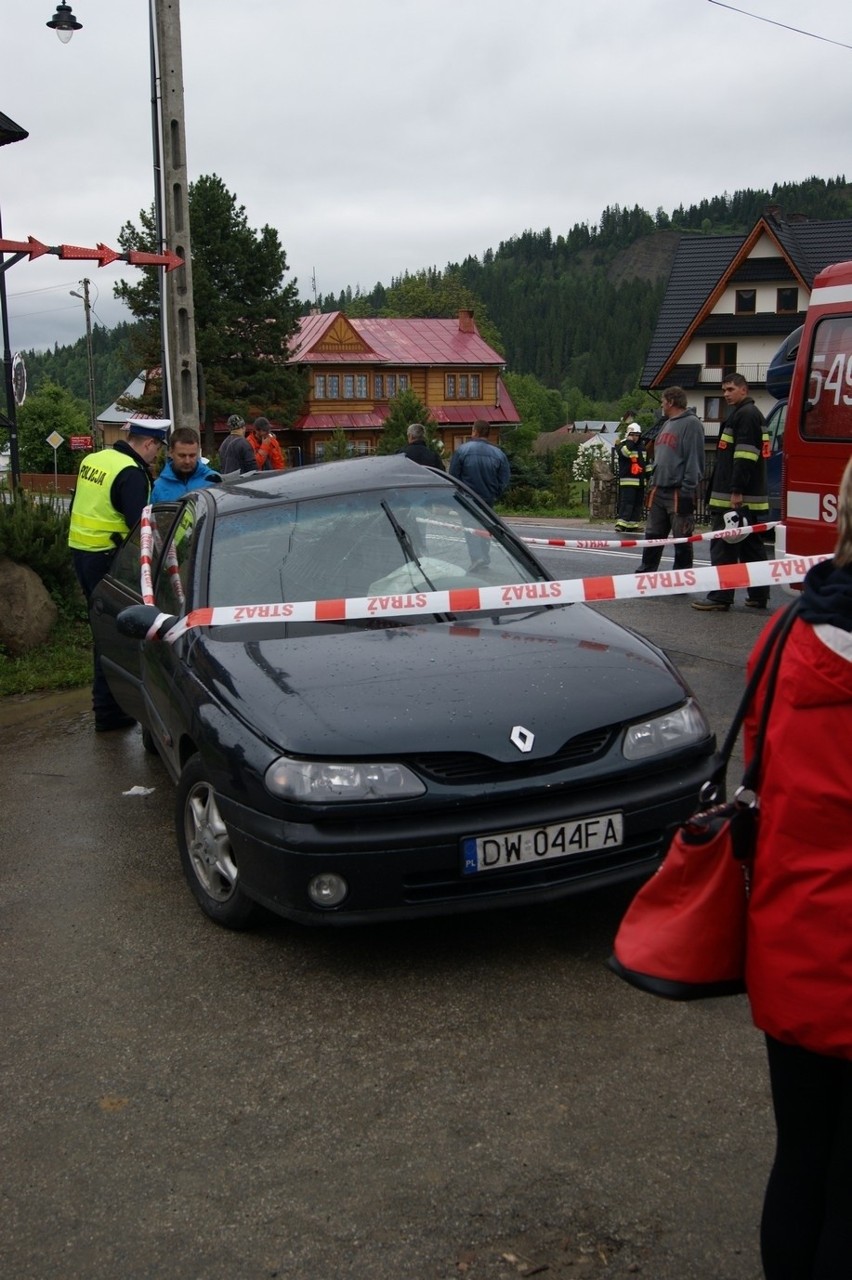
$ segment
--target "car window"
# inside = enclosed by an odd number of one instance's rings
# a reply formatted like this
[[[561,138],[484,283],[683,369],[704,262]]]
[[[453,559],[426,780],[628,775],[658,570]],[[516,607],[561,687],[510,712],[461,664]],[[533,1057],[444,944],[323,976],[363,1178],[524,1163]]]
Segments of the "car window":
[[[155,604],[166,613],[181,615],[186,609],[186,592],[190,560],[196,531],[196,513],[193,503],[186,503],[182,509],[159,561],[158,571],[155,580]],[[161,513],[171,523],[174,512]],[[161,540],[155,527],[155,545]],[[152,517],[155,521],[158,514],[155,510]]]
[[[423,591],[544,580],[546,575],[488,514],[455,489],[425,487],[381,490],[280,505],[220,516],[216,524],[210,563],[209,602],[213,606],[365,596],[411,590]]]
[[[136,525],[112,561],[109,572],[110,576],[124,587],[137,595],[141,595],[140,554],[140,526]]]

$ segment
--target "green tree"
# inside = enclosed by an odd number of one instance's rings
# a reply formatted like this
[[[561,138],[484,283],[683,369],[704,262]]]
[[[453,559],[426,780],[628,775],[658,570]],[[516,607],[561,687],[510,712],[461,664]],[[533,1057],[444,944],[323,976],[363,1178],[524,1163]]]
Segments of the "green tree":
[[[434,422],[427,407],[419,398],[413,390],[407,390],[394,397],[389,403],[389,414],[385,421],[379,446],[379,453],[384,454],[398,453],[405,448],[407,441],[407,427],[413,423],[418,422],[425,426],[427,444],[439,452],[434,435]]]
[[[521,421],[525,427],[534,427],[538,431],[553,431],[564,425],[567,421],[566,408],[560,392],[547,388],[532,374],[506,373],[504,377],[504,381],[519,414]]]
[[[197,354],[204,376],[208,422],[235,412],[249,420],[261,413],[288,426],[302,409],[307,395],[306,375],[285,363],[288,347],[298,327],[297,281],[284,282],[288,264],[276,230],[266,225],[258,233],[249,226],[244,208],[217,175],[206,175],[190,185],[189,200]],[[114,292],[142,322],[138,367],[152,368],[160,363],[157,268],[147,269],[137,284],[120,283]],[[118,237],[122,250],[154,248],[153,210],[140,211],[138,227],[126,222]]]
[[[328,462],[345,459],[350,456],[349,452],[350,446],[344,428],[338,427],[333,432],[329,440],[325,445],[323,455],[323,461]]]
[[[55,461],[58,472],[68,474],[76,472],[78,459],[84,455],[72,453],[68,441],[72,435],[90,435],[89,407],[79,401],[65,389],[50,381],[44,381],[38,391],[28,395],[24,404],[17,410],[20,467],[23,472],[50,473],[54,472],[54,451],[46,438],[56,431],[66,442],[58,447]]]

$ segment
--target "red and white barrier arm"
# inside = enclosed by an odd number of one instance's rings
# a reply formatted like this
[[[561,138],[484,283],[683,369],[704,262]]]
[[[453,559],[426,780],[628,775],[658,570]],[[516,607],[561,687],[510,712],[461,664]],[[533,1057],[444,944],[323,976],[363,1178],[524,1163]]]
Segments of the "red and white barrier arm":
[[[199,627],[289,622],[338,622],[377,618],[411,618],[420,615],[448,614],[455,615],[485,611],[504,612],[548,604],[589,603],[771,585],[791,585],[802,581],[811,566],[831,557],[826,555],[713,567],[517,584],[492,587],[461,588],[445,591],[400,593],[391,595],[219,607],[195,610],[176,622],[165,638],[172,643],[189,630]],[[164,619],[161,614],[151,631],[158,629]]]
[[[687,543],[709,542],[717,539],[740,538],[743,530],[738,528],[733,530],[722,530],[698,534],[682,538],[602,540],[578,539],[540,539],[525,537],[519,539],[527,545],[542,547],[566,548],[587,550],[594,549],[664,547]],[[777,521],[750,526],[750,532],[762,533],[776,527]]]
[[[519,541],[530,546],[587,550],[600,550],[618,548],[666,547],[686,543],[708,542],[718,539],[740,538],[744,531],[738,528],[733,530],[724,529],[680,538],[648,539],[639,538],[627,539],[578,539],[518,537]],[[487,530],[456,525],[449,522],[417,517],[417,523],[447,528],[488,539],[492,536]],[[762,533],[775,528],[779,521],[750,525],[749,532]]]

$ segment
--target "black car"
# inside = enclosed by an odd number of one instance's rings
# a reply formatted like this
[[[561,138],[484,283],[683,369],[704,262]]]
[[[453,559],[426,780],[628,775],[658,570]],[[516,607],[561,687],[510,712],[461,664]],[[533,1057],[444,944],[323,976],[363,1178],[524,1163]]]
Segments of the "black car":
[[[94,595],[92,617],[107,679],[122,708],[141,722],[146,749],[158,752],[177,785],[176,829],[184,871],[201,908],[221,925],[244,927],[258,903],[302,923],[346,923],[412,917],[543,901],[651,871],[660,855],[667,827],[693,810],[715,743],[699,706],[668,659],[649,643],[583,605],[553,602],[550,576],[526,546],[469,489],[447,476],[397,456],[354,460],[242,478],[153,509],[153,605],[142,603],[139,529],[127,541]],[[477,588],[498,587],[498,607],[476,608]],[[404,616],[423,604],[436,612]]]

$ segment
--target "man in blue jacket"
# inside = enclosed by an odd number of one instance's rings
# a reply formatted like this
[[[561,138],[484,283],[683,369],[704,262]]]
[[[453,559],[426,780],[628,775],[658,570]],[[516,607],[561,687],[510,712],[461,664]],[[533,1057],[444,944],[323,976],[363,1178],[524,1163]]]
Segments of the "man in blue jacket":
[[[511,477],[509,462],[504,452],[487,440],[491,424],[483,420],[477,420],[472,425],[471,438],[454,451],[449,461],[449,472],[451,476],[464,482],[488,504],[493,506],[509,486]],[[489,540],[465,533],[474,569],[487,566],[490,560]]]
[[[451,456],[449,470],[452,476],[463,481],[490,505],[494,506],[510,484],[510,472],[508,460],[503,450],[487,441],[491,424],[479,419],[472,424],[471,439],[460,446]]]
[[[214,485],[221,482],[221,476],[210,468],[200,457],[200,440],[198,434],[190,427],[179,427],[172,432],[169,442],[167,461],[153,486],[151,497],[151,502],[175,501],[181,499],[190,490]]]

